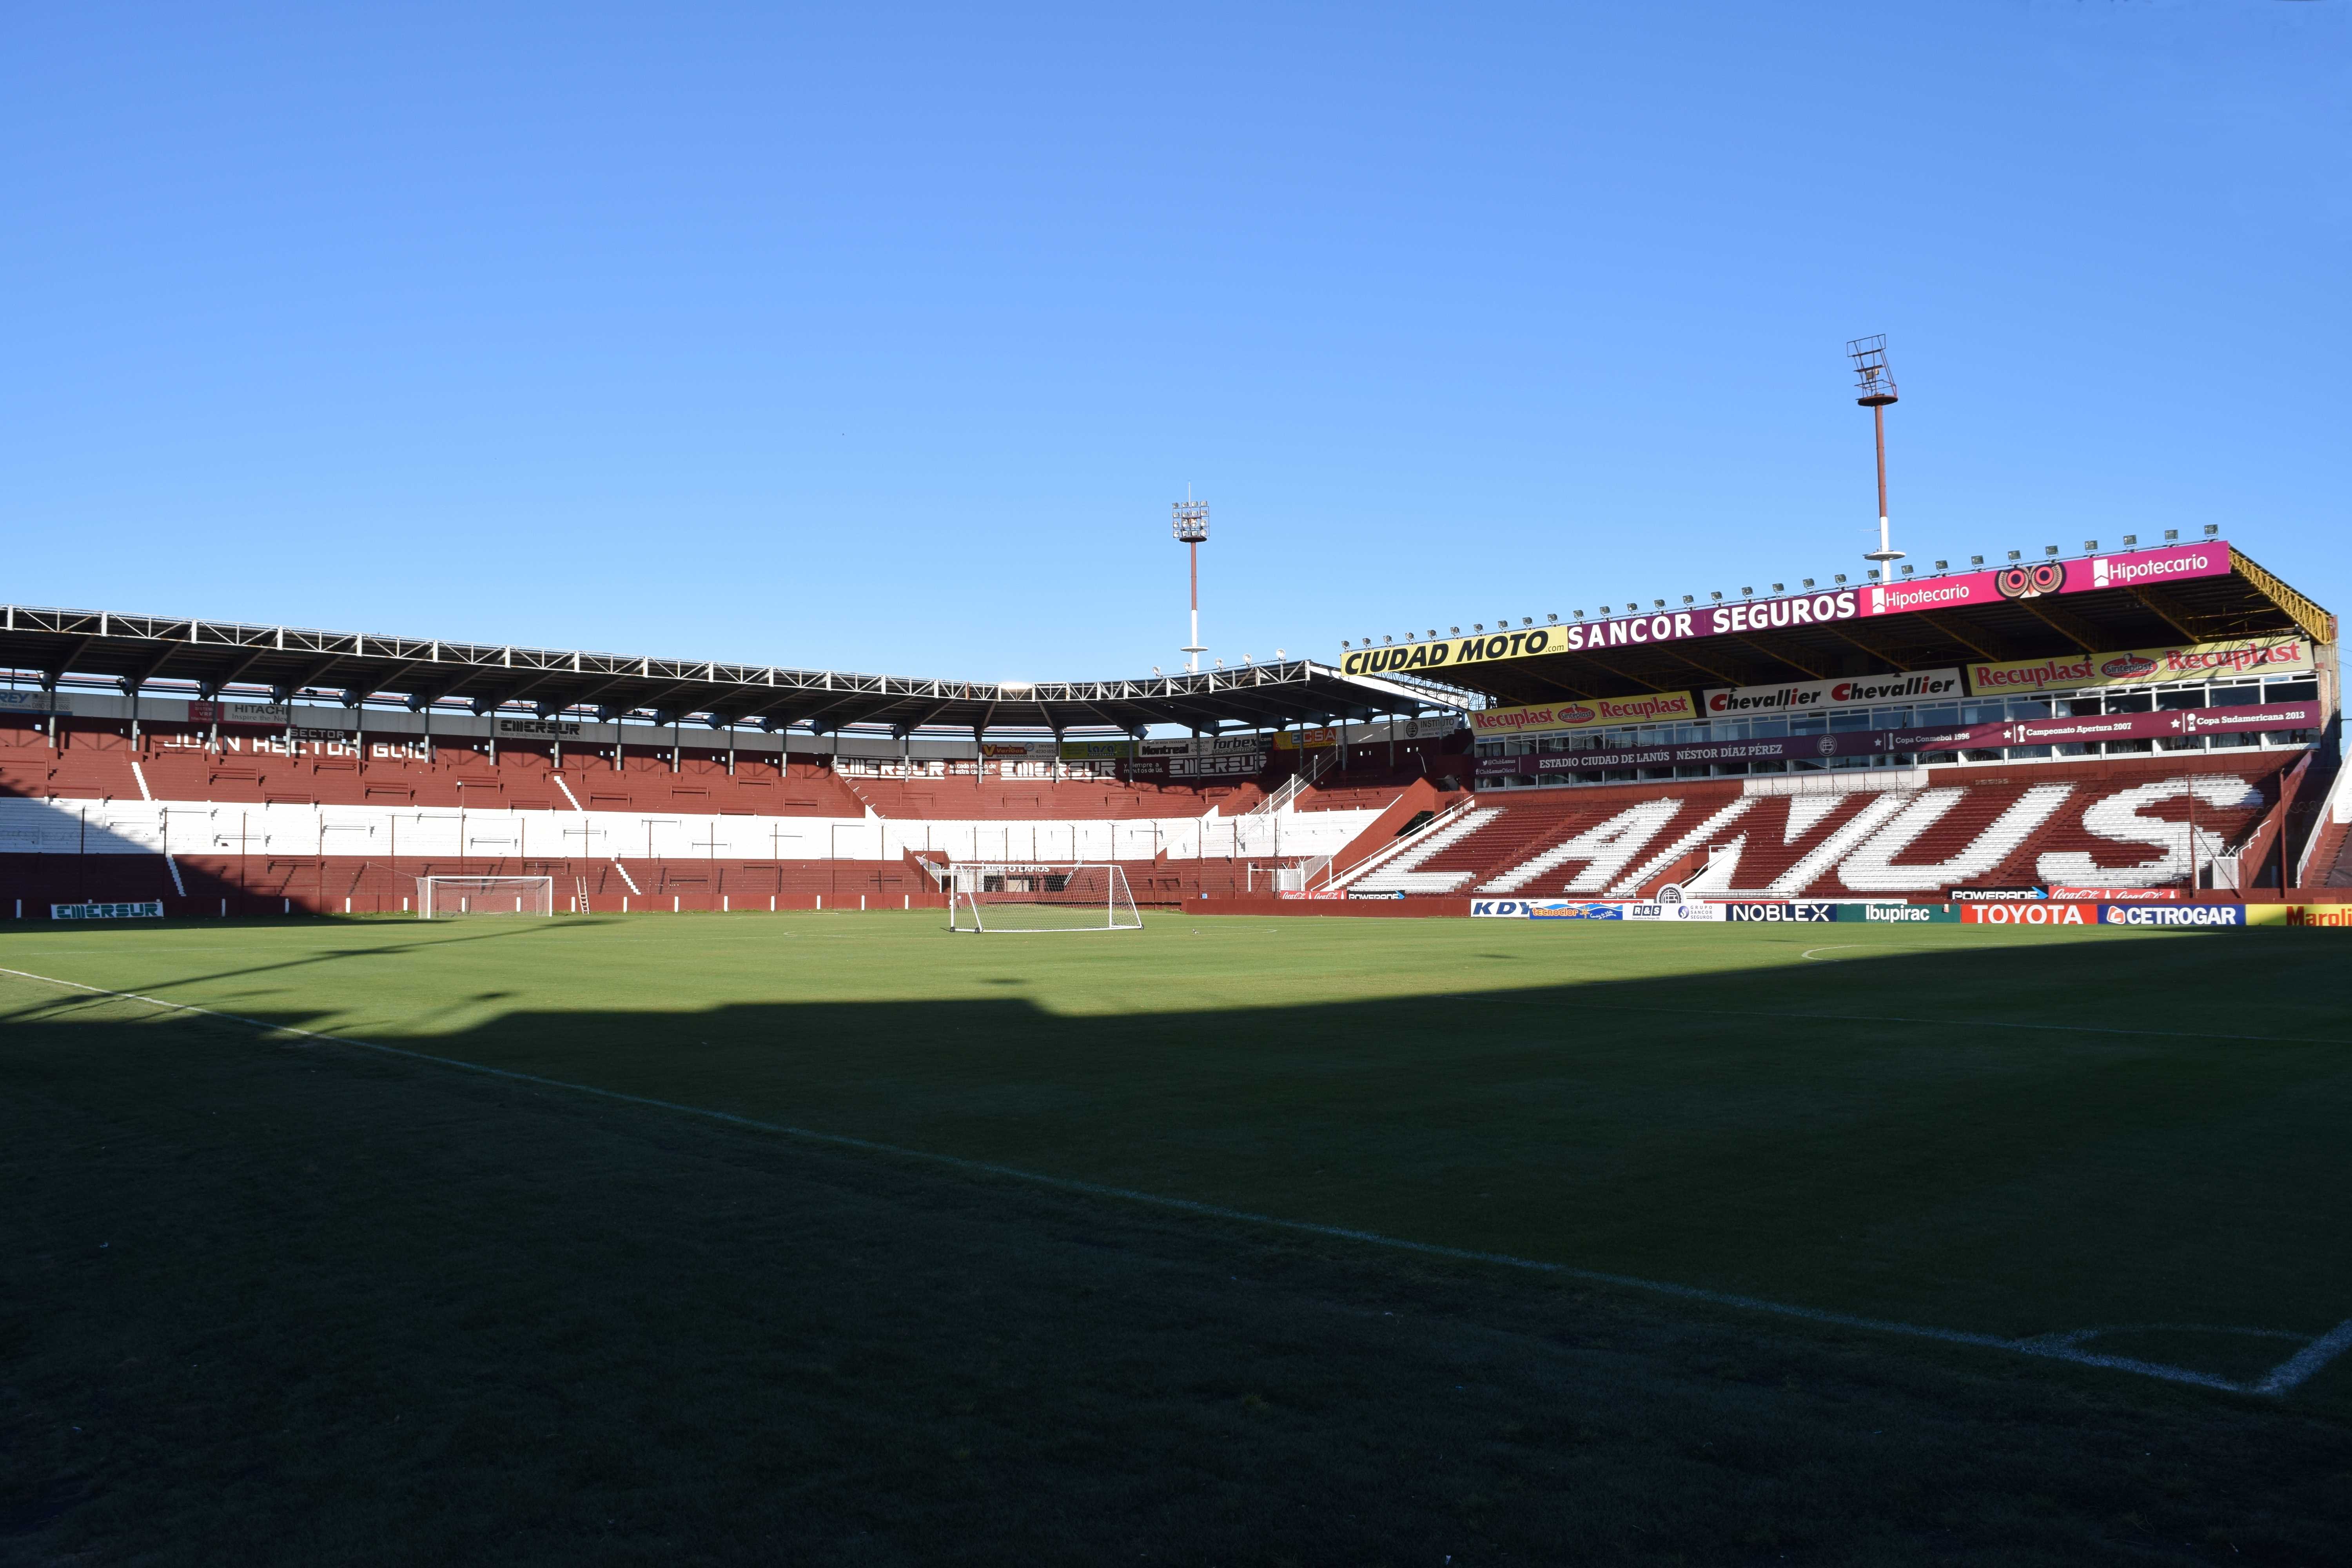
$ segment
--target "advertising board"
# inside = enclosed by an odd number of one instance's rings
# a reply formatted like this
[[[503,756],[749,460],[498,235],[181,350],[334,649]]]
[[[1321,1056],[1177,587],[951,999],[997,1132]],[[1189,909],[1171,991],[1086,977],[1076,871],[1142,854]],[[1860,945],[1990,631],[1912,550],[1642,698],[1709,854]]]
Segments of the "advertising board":
[[[1721,921],[1725,918],[1722,904],[1683,900],[1669,902],[1626,902],[1622,905],[1622,919],[1632,921]]]
[[[0,689],[0,712],[43,714],[69,712],[62,699],[52,698],[48,693],[37,689]]]
[[[283,726],[291,721],[291,709],[288,704],[209,700],[191,700],[186,704],[188,722]]]
[[[1492,662],[1836,622],[1879,616],[1932,611],[2227,574],[2233,569],[2228,542],[2213,541],[2065,561],[2053,560],[1885,585],[1787,595],[1677,612],[1633,613],[1588,621],[1360,649],[1343,655],[1342,670],[1350,676],[1434,670],[1476,662]]]
[[[1734,922],[1768,922],[1828,923],[1836,921],[1838,905],[1829,902],[1785,902],[1736,901],[1723,905],[1726,920]]]
[[[1956,902],[2010,902],[2047,899],[2052,896],[2051,889],[2040,887],[2012,887],[2009,888],[1958,888],[1951,889],[1948,896]]]
[[[578,737],[582,732],[582,723],[574,721],[500,717],[495,721],[495,732],[501,737],[510,737],[566,739]]]
[[[1870,677],[1707,689],[1701,694],[1703,710],[1708,718],[1819,710],[1855,705],[1954,698],[1962,692],[1962,674],[1957,668]]]
[[[2098,923],[2098,906],[2048,901],[2020,903],[1969,903],[1958,906],[1962,923],[2020,926],[2089,926]]]
[[[164,911],[161,900],[123,902],[92,902],[51,905],[51,919],[81,921],[95,920],[163,918]]]
[[[1335,746],[1339,743],[1339,732],[1335,726],[1279,731],[1276,734],[1274,749],[1279,751],[1322,749]]]
[[[2098,906],[2101,924],[2180,929],[2209,929],[2246,925],[2245,907],[2238,904],[2177,904],[2168,905],[2112,904]]]
[[[1127,759],[1134,754],[1135,742],[1120,740],[1117,741],[1096,741],[1065,742],[1060,746],[1060,761],[1104,761]]]
[[[2058,886],[2049,889],[2049,896],[2053,900],[2073,902],[2131,902],[2141,903],[2181,900],[2186,895],[2185,890],[2178,886],[2118,888]]]
[[[1975,695],[2027,694],[2048,690],[2117,688],[2197,680],[2232,676],[2311,673],[2315,668],[2314,645],[2299,637],[2247,637],[2028,660],[1971,663],[1967,668],[1968,688]]]
[[[1478,760],[1474,770],[1478,777],[1551,774],[1614,768],[1785,761],[1815,761],[1851,756],[1949,752],[2005,747],[2314,729],[2324,721],[2318,701],[2014,721],[1895,731],[1885,730],[1724,741],[1637,748],[1597,749]]]
[[[1698,712],[1688,691],[1646,693],[1629,697],[1564,700],[1560,702],[1492,708],[1471,712],[1472,726],[1480,739],[1567,732],[1591,728],[1695,720]]]
[[[1266,753],[1260,752],[1203,755],[1177,756],[1166,759],[1167,769],[1171,777],[1210,777],[1251,776],[1264,771]]]
[[[1896,924],[1944,923],[1960,923],[1962,918],[1957,906],[1900,903],[1862,903],[1838,905],[1841,921]]]

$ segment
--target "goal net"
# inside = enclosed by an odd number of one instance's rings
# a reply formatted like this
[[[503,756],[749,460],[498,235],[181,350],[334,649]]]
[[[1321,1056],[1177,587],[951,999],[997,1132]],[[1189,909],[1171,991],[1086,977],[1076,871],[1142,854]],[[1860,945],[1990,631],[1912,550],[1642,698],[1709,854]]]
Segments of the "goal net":
[[[1118,866],[1078,863],[951,863],[945,874],[950,894],[950,931],[1028,932],[1140,929],[1141,921],[1122,869]]]
[[[426,920],[479,915],[553,915],[553,877],[430,876],[417,878],[419,917]]]

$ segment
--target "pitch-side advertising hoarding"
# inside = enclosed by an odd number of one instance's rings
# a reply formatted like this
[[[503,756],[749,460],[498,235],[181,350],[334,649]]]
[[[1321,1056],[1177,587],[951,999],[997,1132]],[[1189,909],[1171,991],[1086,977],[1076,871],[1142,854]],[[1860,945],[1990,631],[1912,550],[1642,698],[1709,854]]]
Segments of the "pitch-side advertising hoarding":
[[[1479,918],[1645,921],[1706,921],[1784,923],[1969,924],[2047,928],[2110,925],[2176,930],[2212,930],[2260,925],[2290,925],[2352,929],[2352,904],[2310,905],[2166,902],[1966,901],[1957,890],[1954,903],[1936,905],[1890,901],[1769,900],[1687,901],[1680,904],[1558,899],[1472,900],[1471,915]],[[2132,889],[2136,898],[2148,890]]]
[[[2220,575],[2233,570],[2228,543],[2219,540],[2068,561],[2049,561],[1886,585],[1811,593],[1675,612],[1664,611],[1354,650],[1344,655],[1341,667],[1348,676],[1405,673],[1593,649],[1601,649],[2002,602]]]
[[[2139,905],[2113,904],[2098,906],[2100,921],[2105,924],[2168,928],[2203,929],[2246,925],[2246,906],[2236,904],[2183,904]]]

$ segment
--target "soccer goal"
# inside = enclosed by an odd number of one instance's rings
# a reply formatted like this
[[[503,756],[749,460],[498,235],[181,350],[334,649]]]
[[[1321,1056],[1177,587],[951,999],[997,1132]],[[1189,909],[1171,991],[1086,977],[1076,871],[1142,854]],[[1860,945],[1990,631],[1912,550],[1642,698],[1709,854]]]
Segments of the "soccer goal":
[[[1138,930],[1142,924],[1122,868],[1115,865],[1076,863],[951,863],[946,873],[950,899],[950,930],[983,932],[1024,932]]]
[[[428,876],[417,878],[419,917],[425,920],[479,915],[553,915],[553,877]]]

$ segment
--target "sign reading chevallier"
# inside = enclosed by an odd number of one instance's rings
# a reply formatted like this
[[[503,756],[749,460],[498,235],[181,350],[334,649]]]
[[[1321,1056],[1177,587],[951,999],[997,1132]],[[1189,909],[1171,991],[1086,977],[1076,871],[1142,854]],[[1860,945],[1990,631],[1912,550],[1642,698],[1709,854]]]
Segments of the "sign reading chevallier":
[[[2191,681],[2242,675],[2276,675],[2310,672],[2315,668],[2313,645],[2301,638],[2253,637],[2018,661],[1970,663],[1966,671],[1970,692],[1977,696]]]
[[[1470,716],[1475,731],[1482,739],[1566,732],[1595,727],[1691,721],[1698,716],[1690,692],[1648,692],[1635,696],[1567,700],[1557,703],[1494,708],[1473,711]]]

